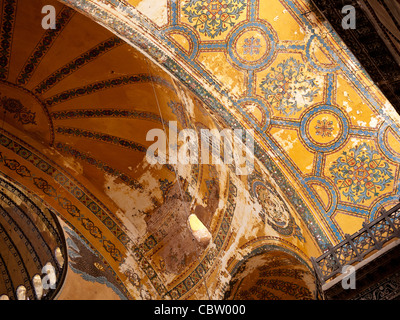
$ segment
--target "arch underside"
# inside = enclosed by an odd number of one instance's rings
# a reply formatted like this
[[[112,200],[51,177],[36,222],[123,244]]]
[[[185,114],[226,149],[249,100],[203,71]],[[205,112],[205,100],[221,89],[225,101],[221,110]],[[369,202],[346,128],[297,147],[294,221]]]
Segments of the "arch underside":
[[[361,71],[354,75],[353,57],[344,51],[339,54],[340,43],[331,33],[326,40],[310,27],[327,28],[321,23],[299,15],[307,6],[301,1],[274,1],[275,8],[281,10],[287,27],[266,16],[261,2],[238,0],[240,14],[229,18],[238,21],[219,33],[202,31],[187,19],[188,2],[160,1],[161,14],[159,21],[142,5],[112,1],[2,0],[1,33],[0,104],[3,114],[0,135],[0,171],[51,207],[62,222],[68,253],[68,273],[58,298],[157,299],[223,298],[227,290],[237,297],[259,299],[276,296],[281,299],[313,299],[312,276],[306,266],[311,256],[318,256],[328,245],[338,243],[353,226],[373,217],[380,208],[392,204],[397,195],[398,157],[395,149],[399,135],[396,120],[385,100]],[[238,175],[234,165],[198,164],[182,165],[150,164],[145,154],[152,144],[145,136],[152,128],[169,132],[169,121],[176,121],[179,130],[190,129],[198,133],[203,129],[254,129],[255,168],[250,175]],[[368,163],[385,183],[381,187],[377,181],[341,175],[337,164],[350,158],[358,164],[360,152],[368,157]],[[251,252],[265,245],[278,246],[284,250],[249,258],[245,274],[231,274],[232,269]],[[44,17],[39,9],[50,3],[56,8],[58,29],[44,30],[39,22]],[[345,107],[344,96],[362,110],[372,126],[361,126],[355,113]],[[291,74],[296,81],[286,80],[288,93],[282,99],[275,90],[285,74]],[[351,184],[357,182],[364,194],[354,192]],[[295,253],[303,262],[291,257],[285,250]],[[270,263],[275,260],[278,266],[275,270]],[[264,277],[270,269],[272,278]]]
[[[288,250],[274,246],[267,245],[257,249],[257,253],[250,253],[241,261],[237,264],[231,272],[232,276],[229,284],[229,288],[225,294],[224,299],[231,300],[313,300],[315,297],[315,280],[312,272],[304,261]]]

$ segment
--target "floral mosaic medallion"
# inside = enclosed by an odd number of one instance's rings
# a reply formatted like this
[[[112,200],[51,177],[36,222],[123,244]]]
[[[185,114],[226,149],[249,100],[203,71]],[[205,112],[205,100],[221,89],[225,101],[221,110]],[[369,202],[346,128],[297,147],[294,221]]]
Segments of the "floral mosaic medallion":
[[[318,135],[322,137],[322,138],[326,137],[330,137],[332,136],[332,132],[334,129],[333,125],[333,121],[330,121],[326,119],[321,119],[323,120],[317,120],[317,123],[314,128],[316,129],[316,135]]]
[[[257,173],[249,176],[250,194],[257,199],[262,208],[261,212],[259,214],[263,222],[267,222],[272,228],[280,234],[286,236],[292,235],[303,241],[304,239],[299,228],[291,215],[288,207],[278,193]]]
[[[214,38],[234,26],[240,15],[245,9],[247,5],[247,0],[187,0],[185,4],[183,5],[182,10],[187,17],[189,22],[193,24],[193,27],[201,33],[211,38]]]
[[[316,83],[316,79],[305,75],[305,65],[292,57],[283,61],[276,66],[271,68],[270,71],[262,81],[260,85],[262,91],[270,105],[280,114],[287,116],[292,115],[311,104],[319,91],[319,88]]]
[[[268,36],[265,31],[260,28],[256,27],[246,27],[238,34],[233,43],[233,50],[236,60],[242,64],[245,69],[248,66],[263,64],[271,50],[271,45],[270,40]]]
[[[379,154],[374,148],[366,143],[362,144],[342,153],[342,154],[333,164],[329,169],[335,183],[338,187],[340,192],[344,196],[350,201],[357,204],[376,197],[380,195],[393,180],[394,178],[388,164]]]
[[[313,144],[323,146],[330,145],[336,142],[342,136],[343,130],[343,126],[342,119],[336,114],[328,110],[323,110],[311,116],[306,123],[306,133]]]

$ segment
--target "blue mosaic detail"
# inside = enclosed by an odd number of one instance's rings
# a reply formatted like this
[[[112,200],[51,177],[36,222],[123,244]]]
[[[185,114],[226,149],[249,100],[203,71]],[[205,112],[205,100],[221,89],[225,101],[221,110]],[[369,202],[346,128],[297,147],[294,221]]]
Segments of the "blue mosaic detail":
[[[340,157],[333,163],[329,170],[333,177],[336,184],[343,196],[355,204],[362,203],[367,200],[378,197],[386,188],[393,181],[394,177],[388,164],[372,146],[366,142],[354,147],[348,151],[344,151]]]
[[[349,130],[349,126],[348,121],[343,112],[339,108],[329,105],[320,105],[309,110],[303,117],[301,121],[300,131],[300,135],[308,147],[318,152],[330,152],[337,149],[345,142],[348,137]],[[326,146],[318,145],[311,141],[308,136],[306,131],[307,129],[306,124],[309,119],[314,115],[322,111],[330,111],[334,113],[341,119],[342,123],[342,128],[343,128],[341,136],[336,142],[330,145]]]
[[[271,119],[270,123],[273,125],[283,126],[287,126],[290,127],[299,128],[300,126],[300,122],[295,120],[283,119]]]
[[[198,32],[202,33],[207,36],[213,38],[220,35],[234,26],[236,21],[246,8],[247,4],[247,0],[186,0],[182,7],[183,13],[187,16],[188,20]]]
[[[276,111],[285,116],[289,116],[295,114],[310,105],[318,93],[319,89],[315,81],[315,78],[308,78],[304,75],[305,65],[292,57],[283,61],[276,66],[271,68],[269,72],[260,83],[260,87],[268,102]],[[301,95],[304,102],[299,106],[296,96]]]
[[[308,193],[311,198],[320,211],[323,215],[332,231],[339,240],[342,240],[342,235],[337,227],[330,218],[337,208],[338,204],[338,198],[334,187],[329,180],[322,177],[312,176],[304,178],[304,183],[307,185]],[[312,183],[315,182],[319,183],[327,187],[330,192],[329,194],[331,197],[331,205],[328,212],[320,201],[319,197],[316,196],[314,191],[309,187],[308,183]]]
[[[336,62],[340,60],[337,56],[322,39],[319,35],[315,34],[313,35],[312,35],[307,43],[306,48],[306,55],[307,59],[312,66],[317,70],[324,73],[332,73],[340,69],[340,65],[338,64],[333,67],[329,68],[325,67],[322,67],[316,64],[311,57],[310,50],[312,42],[316,39],[317,39],[324,48],[329,52],[333,59]]]
[[[205,43],[201,43],[199,46],[199,50],[203,50],[208,51],[212,50],[219,51],[223,51],[226,49],[226,45],[225,42],[209,42]]]
[[[266,107],[264,102],[260,99],[252,96],[248,96],[237,101],[237,105],[236,108],[240,110],[243,116],[245,116],[247,120],[257,127],[258,127],[258,125],[254,119],[240,106],[247,103],[250,104],[255,104],[261,107],[265,114],[265,122],[264,126],[265,128],[269,126],[270,121],[270,117],[268,108]]]
[[[316,176],[321,176],[321,172],[324,158],[324,154],[319,152],[318,152],[316,156],[316,160],[315,173]]]
[[[189,37],[191,42],[192,42],[192,51],[189,56],[184,50],[182,50],[177,46],[176,46],[174,42],[167,39],[166,42],[168,45],[173,46],[175,51],[180,55],[185,57],[187,59],[192,60],[197,56],[199,48],[199,43],[195,33],[189,28],[185,26],[181,25],[175,25],[173,26],[168,28],[163,31],[166,33],[174,32],[183,33]]]
[[[384,154],[385,156],[391,160],[396,162],[400,162],[400,157],[392,153],[388,148],[384,140],[385,132],[386,131],[388,127],[390,127],[388,123],[383,123],[379,129],[378,138],[378,145],[380,149]],[[394,128],[392,127],[391,127],[392,129]]]
[[[333,74],[328,74],[327,77],[328,79],[326,95],[326,104],[330,105],[333,104],[334,100],[333,102],[334,96],[333,98],[334,84],[334,78],[335,78]]]
[[[249,70],[248,72],[247,89],[248,95],[252,95],[253,94],[254,86],[253,87],[254,81],[254,72],[253,70]]]
[[[231,33],[227,42],[226,48],[229,55],[233,62],[240,68],[247,70],[254,70],[259,69],[270,63],[273,56],[275,52],[275,41],[273,33],[271,31],[266,25],[259,22],[248,22],[243,24],[236,29]],[[255,63],[246,63],[240,60],[236,57],[235,52],[236,48],[234,42],[238,35],[250,28],[257,28],[261,30],[267,37],[266,41],[269,45],[268,51],[268,55],[259,60]]]
[[[338,210],[345,211],[368,217],[370,216],[370,214],[369,210],[364,209],[346,204],[339,203],[337,207]]]
[[[304,51],[305,49],[305,45],[295,44],[278,44],[280,43],[276,44],[276,50],[286,51],[291,50],[300,51]]]
[[[372,129],[364,128],[360,129],[354,128],[349,128],[349,133],[350,135],[354,135],[366,137],[371,138],[375,138],[377,135],[378,134],[376,130]]]

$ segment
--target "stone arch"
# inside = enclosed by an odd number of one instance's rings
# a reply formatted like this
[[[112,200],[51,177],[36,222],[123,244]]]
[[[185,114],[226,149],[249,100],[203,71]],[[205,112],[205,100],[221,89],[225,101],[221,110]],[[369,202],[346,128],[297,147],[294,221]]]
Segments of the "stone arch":
[[[306,262],[297,254],[285,248],[274,245],[264,245],[248,253],[244,258],[235,265],[231,272],[232,277],[224,297],[227,300],[311,300],[315,299],[315,279],[312,271]]]

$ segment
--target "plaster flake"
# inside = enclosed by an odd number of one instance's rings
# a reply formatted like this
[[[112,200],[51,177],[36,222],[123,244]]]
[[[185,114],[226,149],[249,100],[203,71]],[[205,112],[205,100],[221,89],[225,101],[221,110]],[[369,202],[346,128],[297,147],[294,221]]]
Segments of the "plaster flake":
[[[386,100],[385,104],[383,106],[382,110],[382,114],[384,114],[388,116],[400,127],[400,115],[396,112],[394,108],[390,102]]]
[[[378,117],[371,117],[371,119],[369,125],[371,127],[375,127],[375,128],[377,127],[379,122],[383,120],[381,116],[376,116]]]
[[[259,228],[259,222],[254,214],[254,202],[252,201],[249,193],[245,188],[242,181],[237,176],[231,175],[232,183],[238,187],[238,194],[236,198],[236,206],[231,225],[231,232],[235,235],[232,237],[233,241],[219,259],[218,265],[219,265],[217,278],[219,279],[218,284],[212,291],[211,298],[214,299],[221,299],[224,294],[224,289],[229,283],[231,276],[227,270],[228,262],[234,257],[235,260],[239,260],[243,258],[244,255],[239,248],[241,244],[257,237],[257,232]],[[222,191],[227,187],[221,186],[220,190]],[[253,204],[252,208],[249,206],[249,202]],[[220,181],[226,181],[226,179],[220,179]]]
[[[138,274],[139,279],[140,279],[146,276],[136,261],[133,257],[133,253],[131,253],[131,254],[127,256],[123,262],[119,265],[118,270],[123,274],[127,274],[125,273],[132,271],[133,269],[135,273]],[[125,287],[129,290],[130,293],[135,296],[136,299],[140,299],[140,287],[136,285],[134,285],[129,281],[128,277],[124,282]]]
[[[228,262],[233,256],[236,261],[242,259],[243,255],[238,251],[239,246],[239,242],[243,241],[242,237],[246,237],[246,233],[249,237],[249,230],[247,230],[246,225],[248,219],[246,219],[241,223],[236,222],[234,227],[233,222],[231,227],[235,236],[233,237],[235,240],[219,259],[220,260],[218,264],[220,265],[218,277],[220,280],[221,285],[213,291],[213,297],[217,298],[218,297],[223,296],[224,292],[220,289],[224,287],[224,285],[228,285],[231,278],[230,274],[228,272],[228,276],[224,277],[220,276],[227,271]],[[236,218],[237,213],[236,211],[235,216]]]
[[[347,101],[343,101],[343,106],[346,108],[346,112],[349,113],[353,110]]]
[[[174,82],[174,86],[177,94],[180,99],[180,100],[185,108],[185,109],[189,114],[191,118],[195,118],[195,110],[194,112],[195,106],[193,101],[189,96],[188,98],[184,90],[178,85],[177,85],[175,81]]]
[[[145,15],[160,27],[161,27],[168,23],[168,13],[167,4],[168,4],[167,0],[156,0],[158,1],[150,0],[143,0],[138,4],[136,8],[137,10]]]
[[[142,236],[146,233],[147,225],[145,221],[145,211],[153,209],[154,205],[151,200],[151,192],[145,193],[139,190],[129,187],[122,183],[115,183],[116,179],[109,175],[105,175],[106,181],[104,187],[105,192],[121,210],[117,210],[116,214],[124,223],[124,224],[132,238],[136,240],[138,238]]]
[[[158,179],[154,178],[149,171],[148,171],[144,173],[138,180],[142,185],[146,187],[147,190],[153,194],[156,193],[157,197],[160,198],[162,197],[162,194],[160,190],[159,191],[159,186]]]
[[[206,69],[211,70],[212,70],[215,75],[225,75],[225,65],[220,63],[216,65],[215,61],[219,62],[219,60],[216,56],[205,59],[203,59],[202,62]],[[222,84],[222,86],[221,91],[225,90],[229,92],[230,95],[237,96],[237,97],[241,95],[241,91],[239,87],[233,83],[235,83],[235,82],[232,77],[225,76],[222,78],[220,77],[219,79]]]
[[[251,199],[249,192],[243,188],[244,191],[237,196],[236,202],[236,206],[233,220],[231,226],[232,230],[235,234],[234,241],[224,255],[224,262],[226,262],[234,255],[242,255],[242,253],[239,249],[241,244],[245,243],[252,239],[257,238],[257,233],[260,228],[261,222],[256,214],[257,210],[257,203],[252,201],[253,205],[250,209],[248,204]],[[228,266],[226,264],[222,264],[222,269],[224,269]]]
[[[277,131],[274,136],[275,140],[284,148],[284,150],[288,152],[289,151],[294,147],[294,143],[296,143],[298,139],[297,138],[293,140],[288,137],[284,138],[281,136],[285,134],[285,130],[284,129],[280,129],[282,130]]]
[[[258,111],[258,108],[256,104],[251,103],[246,105],[247,111],[250,113],[254,113],[257,109]]]
[[[358,72],[359,68],[355,62],[351,59],[346,59],[346,62],[345,63],[348,68],[353,72],[356,73],[360,73]]]
[[[188,164],[181,164],[178,160],[178,162],[175,166],[177,175],[186,180],[190,181],[192,169],[192,165]]]
[[[314,33],[320,35],[321,35],[325,32],[322,30],[321,29],[321,25],[319,20],[314,13],[315,12],[309,12],[307,15],[308,20],[309,20],[312,25],[312,29],[308,26],[306,24],[305,29],[306,27],[305,33],[311,36]]]
[[[350,138],[349,147],[350,148],[352,148],[357,146],[363,142],[363,140],[358,138],[352,138],[351,140]]]
[[[84,173],[83,167],[74,157],[70,156],[63,156],[62,161],[63,165],[74,172],[79,175],[83,175]]]

